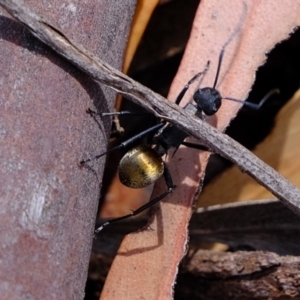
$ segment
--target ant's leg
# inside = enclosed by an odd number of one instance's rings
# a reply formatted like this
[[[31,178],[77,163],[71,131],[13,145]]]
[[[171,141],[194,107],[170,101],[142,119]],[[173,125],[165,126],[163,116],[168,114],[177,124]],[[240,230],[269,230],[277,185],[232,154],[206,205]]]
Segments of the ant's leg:
[[[124,216],[109,220],[104,223],[99,227],[95,230],[95,234],[99,233],[105,227],[113,223],[132,217],[138,214],[139,214],[155,204],[164,198],[173,191],[174,187],[170,172],[168,168],[164,162],[164,178],[168,188],[168,190],[159,196],[153,199],[147,203],[136,210],[131,212],[130,214]]]
[[[269,98],[275,94],[279,94],[280,93],[279,89],[273,89],[264,96],[258,104],[249,102],[245,100],[241,100],[229,97],[222,97],[222,99],[229,100],[237,102],[244,104],[244,105],[256,110],[260,109],[260,108]]]
[[[183,98],[186,92],[189,88],[190,85],[195,81],[203,74],[205,74],[209,67],[210,61],[208,61],[206,66],[204,70],[204,71],[198,73],[191,79],[188,82],[184,87],[177,97],[175,102],[178,106],[179,104]]]
[[[142,206],[136,210],[131,212],[130,214],[107,221],[97,228],[95,231],[96,234],[103,230],[103,228],[113,223],[129,218],[134,216],[142,212],[158,202],[169,194],[172,191],[168,191],[166,192]]]
[[[143,138],[149,134],[157,131],[165,125],[165,123],[163,122],[161,122],[145,130],[129,139],[123,142],[117,146],[105,152],[88,159],[80,161],[81,166],[82,165],[93,160],[99,159],[101,157],[107,154],[108,153],[118,149],[123,149],[127,147],[129,145],[137,141],[138,140]]]
[[[113,122],[115,125],[117,132],[121,134],[124,132],[124,128],[120,125],[120,122],[118,117],[122,115],[152,115],[152,113],[148,112],[136,112],[126,111],[102,113],[98,113],[88,108],[85,112],[89,114],[95,119],[96,114],[97,115],[103,117],[109,116],[113,116]],[[96,121],[97,123],[97,120]]]

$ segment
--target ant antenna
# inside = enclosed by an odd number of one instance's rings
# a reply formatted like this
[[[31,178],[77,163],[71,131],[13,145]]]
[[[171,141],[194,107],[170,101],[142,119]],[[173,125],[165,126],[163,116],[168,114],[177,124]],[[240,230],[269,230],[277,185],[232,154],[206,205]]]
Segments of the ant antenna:
[[[165,124],[164,122],[161,122],[143,131],[137,135],[123,142],[117,146],[107,151],[88,159],[80,161],[80,165],[87,164],[85,163],[90,162],[96,160],[109,153],[118,149],[123,149],[127,147],[137,141],[143,138],[149,134],[157,131],[162,128]]]
[[[215,89],[216,86],[218,81],[219,76],[223,58],[225,51],[226,48],[237,34],[239,33],[242,28],[242,25],[245,19],[247,11],[247,6],[245,2],[243,2],[243,13],[235,29],[230,36],[223,46],[222,45],[221,51],[219,57],[218,65],[215,80],[213,85],[213,89]]]
[[[210,63],[210,61],[207,61],[207,63],[205,69],[202,71],[193,76],[184,87],[177,97],[175,103],[175,104],[179,105],[185,94],[189,88],[191,84],[195,82],[200,76],[205,74],[207,71],[209,67]]]
[[[252,103],[245,100],[241,100],[229,97],[222,97],[222,99],[229,100],[237,102],[244,104],[244,105],[257,110],[260,109],[260,108],[269,98],[275,94],[279,94],[280,92],[280,90],[278,89],[273,89],[267,93],[261,100],[260,102],[256,104],[257,103]]]

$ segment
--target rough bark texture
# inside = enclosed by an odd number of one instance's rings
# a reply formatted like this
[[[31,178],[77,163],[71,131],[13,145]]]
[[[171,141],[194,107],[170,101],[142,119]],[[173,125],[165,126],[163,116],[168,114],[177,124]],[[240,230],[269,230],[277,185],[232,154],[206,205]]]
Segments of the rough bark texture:
[[[86,108],[96,106],[103,111],[111,109],[115,99],[115,92],[96,83],[72,65],[67,62],[31,35],[28,30],[15,21],[1,8],[0,13],[0,63],[1,67],[0,84],[1,88],[0,103],[1,132],[0,211],[1,243],[0,258],[0,299],[83,299],[91,246],[101,177],[104,165],[98,162],[93,165],[93,169],[80,168],[78,163],[81,159],[104,150],[110,129],[110,119],[99,127],[85,112]],[[87,48],[90,52],[116,67],[120,69],[135,4],[134,0],[112,2],[107,0],[66,2],[58,1],[32,1],[25,2],[35,12],[44,16],[46,21],[62,31],[73,40]]]
[[[226,279],[237,276],[254,275],[252,274],[265,271],[278,266],[281,264],[280,257],[275,253],[258,251],[252,252],[240,251],[233,253],[217,252],[205,250],[201,250],[196,253],[185,267],[184,266],[185,271],[189,272],[195,275],[210,278]]]
[[[191,273],[179,276],[178,282],[177,299],[291,299],[289,298],[299,299],[300,291],[299,275],[300,257],[286,256],[281,257],[271,252],[245,252],[241,251],[234,253],[227,253],[207,251],[199,251],[183,269]]]

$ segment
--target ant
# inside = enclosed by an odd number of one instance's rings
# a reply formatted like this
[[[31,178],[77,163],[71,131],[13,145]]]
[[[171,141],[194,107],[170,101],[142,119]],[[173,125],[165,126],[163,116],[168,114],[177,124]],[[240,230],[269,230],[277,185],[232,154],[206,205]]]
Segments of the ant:
[[[164,121],[160,121],[159,123],[143,131],[113,148],[92,158],[87,159],[80,162],[81,165],[100,158],[108,153],[118,149],[125,149],[142,139],[151,136],[148,144],[142,144],[129,150],[120,161],[118,169],[119,176],[121,183],[130,188],[143,188],[155,182],[163,175],[168,190],[163,193],[129,214],[109,220],[104,223],[94,231],[97,234],[105,227],[113,223],[129,218],[138,214],[152,206],[164,198],[173,191],[175,187],[169,170],[162,158],[172,148],[174,149],[173,156],[181,145],[204,151],[211,151],[207,147],[199,144],[191,143],[184,141],[189,135],[177,127]],[[212,87],[198,88],[192,97],[196,104],[188,103],[183,109],[190,111],[198,117],[202,119],[206,116],[214,115],[220,108],[223,99],[239,102],[253,109],[259,109],[264,103],[268,99],[274,94],[280,92],[276,89],[272,90],[257,104],[229,97],[222,97],[220,93],[216,88],[218,81],[223,58],[226,48],[241,29],[241,23],[245,17],[243,16],[235,29],[221,49],[218,60],[218,64],[214,83]],[[198,73],[189,80],[177,97],[175,102],[178,106],[192,83],[207,72],[210,62],[208,61],[204,70]],[[131,115],[135,113],[127,111],[100,114],[88,109],[87,114],[105,116],[116,115]],[[154,145],[153,149],[150,145]]]

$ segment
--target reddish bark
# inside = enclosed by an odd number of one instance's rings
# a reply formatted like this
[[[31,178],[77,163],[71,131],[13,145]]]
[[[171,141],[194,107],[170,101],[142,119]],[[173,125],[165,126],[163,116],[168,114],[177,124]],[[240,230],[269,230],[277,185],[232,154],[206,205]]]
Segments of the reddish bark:
[[[178,289],[178,299],[186,298],[191,299],[288,299],[293,298],[298,299],[300,292],[299,270],[300,262],[299,257],[289,256],[279,256],[274,253],[258,251],[254,252],[246,252],[240,251],[233,253],[227,253],[207,251],[199,251],[191,260],[185,269],[191,273],[179,276]]]
[[[101,129],[84,111],[95,105],[101,110],[106,111],[112,108],[116,96],[113,91],[96,83],[31,36],[27,30],[10,18],[6,12],[1,9],[0,23],[1,43],[0,63],[1,67],[1,170],[0,176],[1,214],[0,222],[1,232],[0,294],[2,299],[22,299],[26,298],[43,299],[79,299],[83,298],[92,241],[103,163],[95,162],[92,170],[79,167],[79,160],[105,150],[110,128],[110,120],[106,121]],[[51,24],[60,30],[71,40],[83,45],[91,52],[117,68],[121,68],[124,49],[135,4],[134,0],[116,2],[104,1],[81,1],[76,4],[59,1],[26,1],[26,5],[44,17]]]

